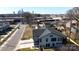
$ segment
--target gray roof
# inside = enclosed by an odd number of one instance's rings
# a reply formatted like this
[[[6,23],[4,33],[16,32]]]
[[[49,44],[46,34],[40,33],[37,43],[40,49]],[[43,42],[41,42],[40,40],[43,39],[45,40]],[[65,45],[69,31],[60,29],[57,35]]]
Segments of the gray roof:
[[[46,29],[35,29],[33,30],[33,36],[35,37],[36,35],[38,38],[40,38],[51,33],[50,32],[56,35],[61,36],[61,37],[66,37],[65,35],[53,28],[46,28]],[[44,33],[45,30],[47,31],[48,30],[50,31],[50,32],[46,32],[46,33]],[[48,29],[46,30],[46,29]]]
[[[33,36],[38,36],[38,37],[43,33],[45,29],[33,29]]]
[[[52,33],[62,37],[67,37],[63,34],[61,34],[63,33],[53,28],[52,29],[50,28],[47,29],[50,30]]]
[[[44,29],[46,30],[42,33],[43,34],[38,37],[41,38],[51,33],[51,31],[47,29]]]

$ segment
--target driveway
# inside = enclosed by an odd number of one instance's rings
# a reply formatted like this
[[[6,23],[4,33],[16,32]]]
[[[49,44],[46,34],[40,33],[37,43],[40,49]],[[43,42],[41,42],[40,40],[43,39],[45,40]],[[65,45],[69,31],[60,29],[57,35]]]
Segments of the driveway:
[[[33,48],[34,44],[33,39],[28,39],[30,40],[20,40],[19,44],[17,45],[16,50],[18,49],[25,48]]]

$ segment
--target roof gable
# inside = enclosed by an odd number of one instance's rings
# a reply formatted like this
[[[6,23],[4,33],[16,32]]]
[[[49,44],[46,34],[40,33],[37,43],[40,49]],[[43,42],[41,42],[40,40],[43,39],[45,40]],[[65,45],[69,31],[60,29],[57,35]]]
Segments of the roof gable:
[[[53,28],[46,28],[46,30],[38,37],[41,38],[50,34],[51,33],[58,36],[63,37],[67,37],[65,35],[58,31]]]
[[[49,34],[50,32],[51,34],[51,31],[47,29],[40,35],[39,39],[40,38],[44,36]]]
[[[44,29],[37,29],[33,30],[33,38],[36,37],[41,38],[46,36],[52,33],[52,34],[65,38],[66,36],[60,32],[56,30],[53,28],[48,28]]]

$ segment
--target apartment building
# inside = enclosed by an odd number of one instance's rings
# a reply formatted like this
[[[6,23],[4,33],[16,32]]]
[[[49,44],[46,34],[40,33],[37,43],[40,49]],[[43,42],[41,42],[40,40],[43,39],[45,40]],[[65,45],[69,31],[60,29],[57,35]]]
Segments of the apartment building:
[[[10,25],[9,22],[4,21],[0,20],[0,32],[1,32],[7,29],[7,27],[8,29]]]

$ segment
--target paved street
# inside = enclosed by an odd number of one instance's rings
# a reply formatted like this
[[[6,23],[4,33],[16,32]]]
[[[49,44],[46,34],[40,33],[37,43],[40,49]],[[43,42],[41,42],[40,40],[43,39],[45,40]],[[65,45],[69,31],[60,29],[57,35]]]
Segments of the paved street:
[[[17,29],[7,41],[0,47],[0,51],[13,51],[16,47],[22,36],[25,29],[25,25],[21,25],[20,29]]]

